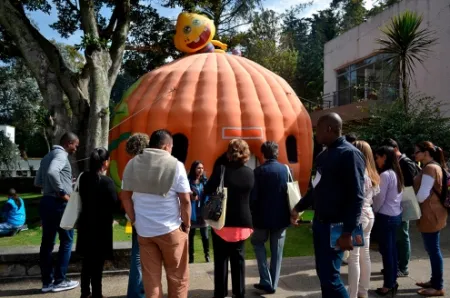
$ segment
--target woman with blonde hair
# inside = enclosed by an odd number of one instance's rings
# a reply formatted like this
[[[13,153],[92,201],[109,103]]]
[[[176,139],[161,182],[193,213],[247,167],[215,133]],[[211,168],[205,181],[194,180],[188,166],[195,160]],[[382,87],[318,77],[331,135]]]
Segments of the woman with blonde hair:
[[[209,180],[205,187],[204,192],[206,196],[213,194],[216,190],[220,183],[222,170],[223,165],[225,167],[224,180],[224,185],[227,189],[227,202],[225,218],[225,225],[221,230],[212,229],[212,238],[214,254],[214,298],[223,298],[228,296],[228,261],[231,266],[232,287],[233,297],[240,298],[245,297],[245,242],[251,235],[253,231],[252,221],[252,217],[250,209],[250,195],[254,185],[254,177],[253,170],[245,165],[250,157],[250,152],[248,144],[244,140],[238,139],[232,139],[228,146],[228,149],[226,154],[227,160],[223,160],[223,155],[221,158],[225,164],[217,163]]]
[[[373,153],[369,144],[364,141],[356,141],[354,144],[363,154],[365,158],[366,167],[364,179],[364,200],[360,220],[363,229],[364,237],[364,247],[356,247],[351,251],[348,259],[349,281],[349,298],[367,297],[370,283],[371,270],[370,249],[370,236],[374,223],[374,219],[375,217],[371,206],[373,203],[373,197],[380,192],[380,177],[377,171]]]

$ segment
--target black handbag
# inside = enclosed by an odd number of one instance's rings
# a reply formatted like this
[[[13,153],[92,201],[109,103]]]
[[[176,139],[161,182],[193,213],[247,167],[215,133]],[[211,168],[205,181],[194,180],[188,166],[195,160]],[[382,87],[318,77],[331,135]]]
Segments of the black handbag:
[[[223,201],[225,197],[224,190],[224,182],[225,166],[221,165],[221,174],[220,183],[217,189],[214,193],[210,195],[208,200],[203,207],[202,216],[203,214],[203,219],[207,220],[218,221],[222,215],[223,211]]]

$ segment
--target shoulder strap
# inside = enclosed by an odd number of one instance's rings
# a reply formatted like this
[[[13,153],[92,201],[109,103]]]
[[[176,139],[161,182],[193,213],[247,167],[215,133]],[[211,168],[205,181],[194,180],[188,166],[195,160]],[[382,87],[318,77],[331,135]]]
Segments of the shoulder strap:
[[[78,177],[77,179],[74,187],[74,191],[80,192],[79,191],[79,185],[80,177],[82,176],[83,172],[81,172]]]
[[[225,170],[225,166],[221,165],[221,175],[220,179],[219,190],[222,191],[224,187],[224,180]]]
[[[285,164],[286,170],[287,168],[288,178],[288,182],[293,182],[293,179],[289,166]]]

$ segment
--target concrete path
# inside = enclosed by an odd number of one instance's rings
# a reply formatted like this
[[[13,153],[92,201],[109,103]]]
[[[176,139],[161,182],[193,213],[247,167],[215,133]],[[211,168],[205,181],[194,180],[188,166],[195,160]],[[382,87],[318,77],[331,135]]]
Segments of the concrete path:
[[[274,298],[283,297],[321,297],[319,281],[315,274],[314,257],[302,257],[300,258],[290,258],[284,260],[279,288],[276,294],[265,296]],[[410,277],[398,279],[400,285],[398,297],[421,297],[416,292],[415,281],[428,281],[430,274],[430,267],[428,257],[424,251],[419,233],[412,233],[413,258],[410,264]],[[79,288],[69,292],[42,295],[39,291],[41,285],[39,280],[35,279],[2,281],[0,285],[0,297],[19,297],[60,298],[74,298],[80,296]],[[190,290],[189,297],[208,298],[213,297],[213,264],[196,264],[191,266],[190,279]],[[103,283],[104,295],[111,298],[125,298],[128,278],[128,274],[109,274],[104,277]],[[253,259],[246,262],[247,297],[257,297],[262,296],[251,286],[259,281],[256,263]],[[373,263],[371,285],[372,290],[382,285],[381,266],[381,256],[374,250],[371,255]],[[445,259],[445,272],[446,284],[450,285],[450,235],[448,227],[442,235],[442,246]],[[342,269],[342,277],[347,283],[347,268],[345,265]],[[369,297],[378,297],[372,291]],[[413,225],[410,230],[415,231],[416,229]],[[79,276],[73,276],[74,279],[79,280]],[[229,287],[231,296],[231,284]],[[450,297],[450,293],[446,296]]]

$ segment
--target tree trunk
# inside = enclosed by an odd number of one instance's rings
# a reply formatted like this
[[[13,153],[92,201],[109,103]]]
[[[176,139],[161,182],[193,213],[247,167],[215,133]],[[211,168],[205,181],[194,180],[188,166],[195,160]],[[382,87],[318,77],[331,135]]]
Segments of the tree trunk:
[[[408,88],[407,79],[405,58],[403,58],[401,67],[402,67],[401,73],[402,75],[402,87],[404,108],[406,113],[408,112]]]
[[[91,101],[88,123],[88,139],[86,151],[86,154],[90,154],[94,148],[101,147],[107,148],[108,144],[109,126],[109,101],[111,90],[112,89],[109,85],[108,71],[111,64],[111,60],[106,50],[98,50],[89,55],[86,55],[88,65],[91,70],[91,78],[89,86],[89,90]]]
[[[64,132],[69,131],[76,133],[81,141],[76,157],[71,158],[74,174],[78,175],[78,165],[83,165],[83,161],[88,159],[93,148],[102,146],[107,148],[109,131],[109,97],[121,65],[130,23],[130,0],[115,1],[115,8],[117,17],[111,20],[111,28],[115,28],[110,37],[111,43],[109,49],[101,48],[96,42],[87,45],[85,54],[87,63],[80,74],[72,72],[67,66],[58,48],[43,36],[31,23],[21,5],[11,0],[0,0],[0,25],[12,38],[27,66],[37,81],[44,100],[44,104],[50,113],[52,123],[46,134],[54,143],[58,144],[60,138]],[[90,0],[80,0],[80,17],[84,33],[89,35],[99,42],[99,34],[94,2]]]
[[[42,134],[44,138],[47,148],[47,152],[50,152],[51,148],[49,140],[47,134],[45,126],[43,129],[42,127]]]

